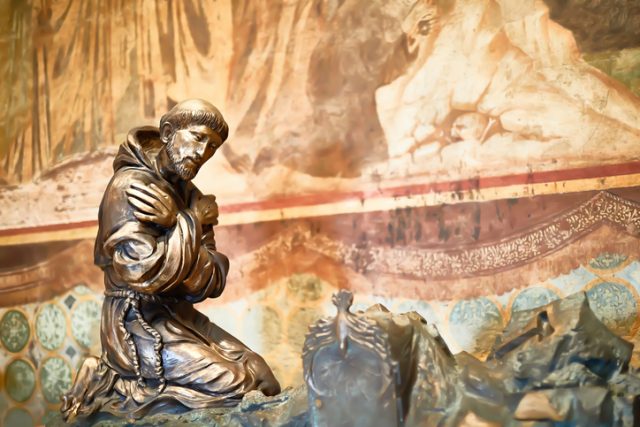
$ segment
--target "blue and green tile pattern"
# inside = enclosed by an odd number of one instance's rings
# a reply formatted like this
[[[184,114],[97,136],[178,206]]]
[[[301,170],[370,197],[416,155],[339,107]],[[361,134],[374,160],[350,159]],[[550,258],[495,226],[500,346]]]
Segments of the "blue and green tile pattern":
[[[48,301],[0,309],[0,426],[23,427],[40,425],[46,413],[58,410],[60,395],[71,386],[77,368],[87,354],[100,354],[99,329],[102,299],[102,293],[80,284],[70,291]],[[394,312],[418,311],[427,321],[435,324],[453,351],[467,351],[481,357],[486,355],[495,337],[508,322],[513,312],[533,308],[576,292],[585,291],[594,311],[610,329],[629,340],[640,343],[638,313],[640,305],[640,262],[621,254],[604,253],[566,274],[501,295],[486,295],[471,300],[423,301],[406,298],[390,298],[359,293],[355,295],[354,309],[364,309],[373,304],[381,303]],[[335,314],[330,295],[338,288],[310,274],[297,274],[274,282],[242,299],[227,303],[211,300],[198,307],[215,322],[264,356],[284,386],[302,384],[301,348],[308,325],[319,317]],[[633,356],[637,366],[640,361],[640,351]]]
[[[2,386],[0,388],[0,425],[8,427],[25,427],[41,425],[45,414],[51,411],[57,411],[60,404],[60,396],[70,387],[76,370],[85,356],[92,352],[98,353],[100,348],[99,339],[100,311],[102,296],[79,283],[73,290],[51,300],[15,307],[0,309],[0,377]]]

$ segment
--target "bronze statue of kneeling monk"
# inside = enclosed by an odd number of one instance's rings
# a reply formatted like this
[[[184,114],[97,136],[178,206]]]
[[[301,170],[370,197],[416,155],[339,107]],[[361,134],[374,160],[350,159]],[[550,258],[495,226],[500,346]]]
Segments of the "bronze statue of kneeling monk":
[[[216,249],[213,227],[217,223],[218,209],[214,196],[202,194],[191,182],[200,168],[227,139],[228,127],[219,111],[205,100],[188,100],[178,104],[162,117],[159,128],[143,127],[131,130],[114,160],[114,174],[105,192],[99,211],[99,228],[95,246],[95,263],[104,270],[105,288],[101,327],[102,356],[86,358],[71,389],[63,398],[62,411],[65,420],[104,412],[136,419],[151,412],[184,410],[209,407],[234,406],[248,391],[259,390],[268,395],[279,394],[280,386],[264,359],[215,324],[194,308],[194,304],[220,295],[224,289],[229,265],[228,258]]]

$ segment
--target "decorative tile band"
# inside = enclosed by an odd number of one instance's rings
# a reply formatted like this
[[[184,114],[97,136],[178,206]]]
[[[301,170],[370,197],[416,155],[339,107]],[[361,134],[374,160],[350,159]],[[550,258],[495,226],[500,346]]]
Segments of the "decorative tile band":
[[[461,278],[492,274],[514,268],[549,254],[568,245],[604,224],[610,225],[636,237],[640,232],[640,204],[617,196],[607,192],[600,192],[592,198],[567,212],[522,233],[497,242],[484,244],[474,247],[440,250],[405,247],[373,247],[347,244],[329,239],[324,236],[303,232],[293,232],[279,238],[262,248],[261,252],[266,253],[290,247],[294,244],[294,240],[308,248],[348,266],[361,273],[381,273],[421,279],[442,279]]]

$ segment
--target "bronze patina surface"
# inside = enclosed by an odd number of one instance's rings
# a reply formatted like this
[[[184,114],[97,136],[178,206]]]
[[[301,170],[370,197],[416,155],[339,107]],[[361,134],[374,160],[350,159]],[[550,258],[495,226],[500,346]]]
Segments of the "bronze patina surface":
[[[205,100],[188,100],[180,103],[162,117],[159,128],[143,127],[131,130],[114,160],[114,174],[105,192],[99,211],[99,228],[95,246],[95,263],[104,271],[105,289],[101,329],[102,356],[87,358],[79,370],[74,385],[63,399],[62,412],[66,420],[104,412],[136,419],[152,412],[172,411],[236,405],[248,391],[259,390],[268,395],[279,394],[280,386],[265,361],[194,308],[195,303],[218,296],[223,292],[229,265],[228,258],[216,249],[213,227],[217,223],[218,209],[214,195],[203,195],[191,181],[205,162],[212,157],[228,136],[228,127],[219,111]]]
[[[467,353],[452,354],[436,328],[414,312],[397,314],[390,312],[382,305],[375,305],[364,311],[351,312],[352,295],[345,290],[333,297],[339,314],[318,321],[310,327],[303,351],[304,375],[308,390],[308,420],[311,425],[332,427],[373,426],[514,427],[537,426],[637,426],[640,420],[640,375],[630,364],[633,345],[611,332],[594,314],[584,293],[578,293],[537,308],[515,312],[505,330],[497,337],[487,360],[482,361]]]

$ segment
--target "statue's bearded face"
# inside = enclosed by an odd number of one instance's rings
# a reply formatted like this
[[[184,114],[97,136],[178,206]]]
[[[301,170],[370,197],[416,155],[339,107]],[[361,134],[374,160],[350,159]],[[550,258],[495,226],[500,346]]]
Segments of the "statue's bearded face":
[[[174,170],[183,180],[190,180],[194,178],[203,164],[212,156],[222,143],[220,136],[207,126],[201,125],[189,125],[175,131],[167,143],[166,148]]]

